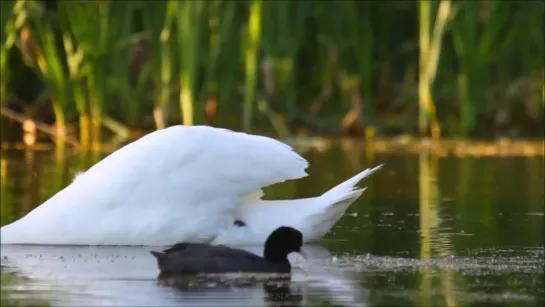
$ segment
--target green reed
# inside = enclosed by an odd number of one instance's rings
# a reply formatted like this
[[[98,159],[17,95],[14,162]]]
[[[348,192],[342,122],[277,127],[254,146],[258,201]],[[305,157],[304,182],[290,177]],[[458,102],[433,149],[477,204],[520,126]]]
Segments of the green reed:
[[[249,17],[240,9],[246,5],[244,2],[229,1],[224,3],[223,14],[219,20],[218,47],[219,52],[216,61],[217,65],[214,71],[214,79],[217,84],[217,96],[220,104],[228,104],[237,99],[236,97],[238,82],[237,77],[238,73],[244,69],[245,50],[243,44],[245,36],[243,31],[236,31],[241,25],[240,21]],[[246,106],[246,97],[243,103]],[[248,82],[246,78],[244,82]]]
[[[457,76],[461,112],[459,134],[467,136],[473,132],[479,116],[520,98],[515,97],[526,91],[519,86],[522,75],[536,80],[539,67],[543,67],[543,25],[538,25],[534,22],[543,18],[543,3],[527,3],[528,7],[511,3],[464,1],[456,2],[459,12],[453,21],[452,34],[454,47],[459,65]],[[531,89],[524,99],[534,99],[538,101],[538,88],[530,85]],[[541,59],[534,56],[540,53]]]
[[[49,12],[49,18],[40,21],[41,27],[49,28],[51,33],[56,34],[61,37],[62,43],[52,41],[53,49],[57,47],[59,54],[55,67],[59,67],[58,71],[59,79],[64,78],[65,82],[61,86],[66,95],[65,100],[74,103],[79,116],[80,140],[82,147],[86,149],[91,136],[96,145],[100,140],[100,133],[103,120],[103,110],[112,89],[130,98],[127,93],[133,92],[128,87],[128,58],[126,49],[122,57],[111,51],[119,49],[118,38],[123,37],[129,38],[128,18],[122,18],[131,11],[131,7],[115,7],[116,3],[79,2],[75,1],[60,1],[55,12]],[[51,61],[54,57],[44,57]]]
[[[267,94],[273,97],[273,101],[283,106],[289,120],[296,117],[296,105],[298,85],[296,77],[297,53],[300,49],[305,33],[304,23],[313,4],[308,1],[291,2],[287,1],[263,1],[263,12],[268,12],[262,16],[262,42],[264,60],[270,61],[269,72],[263,72],[271,77],[270,88]]]
[[[431,1],[419,0],[419,7],[420,30],[419,37],[419,82],[418,86],[419,98],[419,129],[421,135],[425,135],[429,125],[432,135],[438,137],[440,133],[440,127],[436,115],[436,107],[432,97],[432,89],[437,70],[444,31],[444,29],[451,13],[451,4],[450,0],[440,0],[433,29],[430,29],[431,9],[432,5]]]
[[[470,135],[480,133],[482,119],[489,126],[502,111],[514,116],[524,108],[535,123],[545,107],[542,87],[543,61],[543,3],[523,4],[493,1],[341,1],[300,2],[255,0],[242,2],[224,1],[57,1],[58,7],[46,10],[42,2],[28,0],[2,1],[2,45],[0,51],[2,66],[1,97],[3,102],[9,93],[18,94],[16,85],[25,81],[10,69],[19,61],[30,67],[40,77],[52,104],[58,130],[66,130],[66,122],[77,116],[82,146],[100,138],[101,125],[120,135],[127,135],[126,125],[132,128],[149,128],[150,121],[159,129],[177,121],[187,125],[201,124],[216,114],[203,115],[210,103],[217,106],[219,117],[238,120],[247,132],[264,116],[268,118],[276,132],[286,136],[297,129],[332,133],[356,131],[363,126],[365,134],[420,131],[422,135]],[[518,114],[517,127],[526,125]]]
[[[354,39],[356,43],[355,49],[360,56],[357,59],[361,83],[360,85],[363,102],[363,114],[365,121],[365,125],[372,127],[375,115],[375,104],[373,94],[373,72],[374,68],[373,61],[373,48],[374,40],[372,19],[373,9],[376,4],[370,1],[363,1],[358,3],[361,7],[362,23],[358,15],[359,10],[348,10],[347,15],[351,17],[352,27],[356,30]]]
[[[211,83],[216,83],[210,85],[210,92],[218,91],[222,83],[227,83],[227,87],[222,88],[227,94],[232,86],[229,81],[235,78],[237,67],[237,60],[231,61],[235,65],[227,65],[226,61],[222,61],[221,54],[232,57],[236,57],[240,52],[239,36],[236,32],[236,17],[237,3],[233,2],[225,2],[221,5],[221,1],[216,1],[217,5],[213,7],[209,24],[209,41],[210,57],[209,66],[205,80]],[[227,76],[226,79],[221,78],[220,75]],[[207,94],[207,91],[202,92]]]
[[[6,205],[11,203],[10,195],[7,191],[7,186],[8,180],[7,176],[8,170],[8,160],[2,156],[0,158],[0,201],[4,205],[0,206],[0,221],[4,226],[7,222],[6,218],[7,219],[14,215],[13,212],[9,212],[13,209],[11,205]]]
[[[91,123],[91,134],[95,143],[100,142],[101,138],[101,129],[103,122],[103,114],[108,107],[108,101],[114,97],[108,95],[113,91],[122,95],[125,94],[123,98],[130,103],[130,95],[131,89],[129,85],[129,64],[128,49],[123,47],[127,45],[126,41],[131,39],[130,18],[134,3],[122,3],[114,1],[88,2],[60,1],[59,7],[68,24],[66,30],[71,35],[83,52],[82,69],[81,75],[84,77]],[[135,121],[133,109],[129,108],[126,119],[129,123]]]
[[[75,47],[72,39],[68,35],[64,35],[63,40],[66,53],[66,59],[68,67],[69,75],[72,91],[74,103],[79,114],[80,144],[84,149],[88,148],[90,131],[90,125],[89,114],[87,104],[87,99],[84,88],[84,80],[82,74],[80,73],[83,57],[83,50]]]
[[[172,28],[177,10],[176,3],[171,1],[151,7],[151,2],[146,2],[146,10],[143,12],[145,28],[151,31],[150,35],[152,55],[151,63],[153,63],[152,73],[155,86],[156,98],[154,110],[154,119],[157,130],[166,127],[166,121],[164,111],[170,101],[173,70],[172,43]]]
[[[261,35],[261,18],[262,4],[261,0],[253,0],[250,7],[248,21],[246,28],[245,61],[245,80],[244,101],[243,126],[245,131],[251,131],[251,123],[253,112],[253,102],[255,95],[255,89],[257,82],[257,73],[258,67],[257,56]]]
[[[483,103],[481,77],[482,70],[481,66],[483,62],[479,61],[478,18],[479,2],[467,1],[462,4],[460,10],[455,21],[456,25],[453,29],[454,46],[460,63],[460,67],[457,78],[461,101],[461,116],[460,125],[461,133],[465,135],[473,128],[476,119],[477,105]]]
[[[324,41],[334,48],[335,52],[339,54],[339,60],[342,66],[337,73],[337,77],[342,97],[350,102],[350,108],[344,117],[342,125],[345,129],[354,124],[364,124],[366,128],[366,135],[370,137],[374,134],[375,107],[373,93],[373,73],[377,65],[374,63],[372,47],[374,43],[372,16],[377,9],[376,3],[365,1],[344,1],[341,6],[333,2],[327,10],[337,10],[339,15],[348,17],[342,21],[338,21],[335,27],[328,29],[328,25],[324,24],[321,30]]]
[[[178,53],[180,56],[180,103],[182,122],[185,125],[193,125],[194,119],[194,104],[198,69],[200,68],[201,54],[200,55],[201,35],[205,22],[202,17],[203,16],[205,3],[199,0],[195,1],[189,1],[177,2],[177,9]]]
[[[16,38],[15,34],[16,32],[16,20],[18,25],[19,24],[24,21],[25,15],[18,16],[13,9],[14,5],[13,1],[1,1],[0,4],[0,77],[0,104],[4,102],[7,95],[9,76],[8,63],[9,53],[15,42]]]
[[[122,100],[123,119],[129,126],[136,126],[140,119],[143,106],[141,94],[142,96],[145,89],[144,85],[150,76],[143,71],[133,79],[131,73],[132,63],[134,59],[133,52],[135,48],[145,39],[145,34],[141,33],[134,33],[133,28],[136,12],[142,9],[140,1],[129,1],[125,4],[118,1],[111,1],[109,8],[105,3],[100,5],[100,8],[104,8],[103,14],[108,14],[110,17],[109,23],[100,26],[105,30],[101,34],[102,43],[101,50],[97,64],[103,69],[102,72],[106,73],[104,86],[107,94],[102,112],[107,115],[110,104],[110,99],[118,99]],[[106,121],[103,122],[106,127]]]
[[[53,111],[55,116],[56,133],[60,136],[66,135],[65,109],[67,108],[69,99],[67,89],[67,79],[64,71],[64,67],[62,50],[59,46],[56,37],[53,18],[47,12],[45,7],[34,1],[20,1],[15,2],[14,11],[25,16],[24,25],[21,26],[20,39],[20,48],[22,55],[23,61],[32,68],[41,79],[46,87],[46,91],[52,102]]]

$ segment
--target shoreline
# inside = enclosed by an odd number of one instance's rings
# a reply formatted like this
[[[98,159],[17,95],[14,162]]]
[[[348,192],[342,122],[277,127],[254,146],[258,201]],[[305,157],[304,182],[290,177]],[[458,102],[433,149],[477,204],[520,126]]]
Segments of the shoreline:
[[[279,140],[285,142],[299,151],[306,151],[310,150],[325,151],[339,145],[344,150],[378,154],[397,155],[405,155],[427,153],[442,157],[460,157],[464,156],[487,157],[522,157],[545,156],[545,138],[539,139],[520,139],[500,138],[496,140],[485,140],[454,138],[444,138],[438,139],[403,136],[379,137],[368,140],[360,137],[342,137],[338,138],[322,137],[295,137]],[[37,142],[32,145],[27,145],[21,141],[15,142],[1,141],[1,151],[19,150],[42,151],[52,151],[60,148],[53,142]],[[87,151],[110,153],[136,138],[132,138],[124,142],[106,142],[91,148]],[[76,152],[85,152],[80,150],[65,145],[65,150]]]

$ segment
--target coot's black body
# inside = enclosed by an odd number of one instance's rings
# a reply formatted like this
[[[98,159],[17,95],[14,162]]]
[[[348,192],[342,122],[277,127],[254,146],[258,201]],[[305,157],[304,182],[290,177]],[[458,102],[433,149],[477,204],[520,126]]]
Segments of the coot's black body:
[[[197,243],[179,243],[161,252],[152,251],[151,253],[156,257],[160,271],[162,276],[192,275],[201,274],[232,273],[291,273],[291,266],[287,257],[289,253],[294,252],[302,253],[301,248],[303,242],[302,235],[299,231],[289,227],[280,227],[273,232],[268,238],[265,243],[264,252],[264,258],[250,252],[241,249],[231,248],[224,245],[212,245]]]

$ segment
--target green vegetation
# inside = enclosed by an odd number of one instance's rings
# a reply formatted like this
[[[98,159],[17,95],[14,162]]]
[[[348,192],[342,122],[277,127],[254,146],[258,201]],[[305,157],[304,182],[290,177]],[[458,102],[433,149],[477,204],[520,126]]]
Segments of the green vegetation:
[[[160,128],[177,123],[218,125],[247,130],[274,130],[280,137],[295,133],[388,135],[403,133],[438,136],[540,136],[544,126],[544,3],[540,1],[273,1],[256,0],[242,1],[115,1],[111,0],[53,1],[1,1],[1,98],[3,111],[8,108],[24,114],[37,121],[54,124],[57,137],[72,133],[76,126],[82,147],[100,140],[102,126],[124,137],[130,130]]]

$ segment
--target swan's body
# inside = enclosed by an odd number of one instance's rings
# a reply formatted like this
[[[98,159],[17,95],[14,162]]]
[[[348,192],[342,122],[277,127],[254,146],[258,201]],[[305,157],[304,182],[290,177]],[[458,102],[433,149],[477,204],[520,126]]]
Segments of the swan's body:
[[[307,161],[285,144],[270,138],[204,126],[175,126],[153,132],[119,149],[80,175],[69,185],[22,218],[0,229],[1,244],[115,245],[170,245],[180,242],[223,244],[263,244],[270,233],[279,226],[284,225],[301,230],[306,241],[318,240],[341,218],[347,207],[359,197],[364,189],[354,189],[357,182],[381,167],[366,170],[318,197],[305,199],[274,201],[261,201],[261,188],[277,183],[306,176]],[[234,225],[235,220],[242,220],[247,226],[241,227]]]

